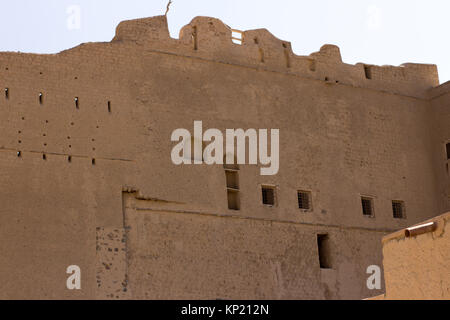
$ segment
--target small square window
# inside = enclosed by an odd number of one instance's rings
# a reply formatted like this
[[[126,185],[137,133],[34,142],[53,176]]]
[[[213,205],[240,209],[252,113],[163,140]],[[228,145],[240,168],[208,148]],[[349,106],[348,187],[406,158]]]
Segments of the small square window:
[[[373,199],[371,198],[366,197],[362,197],[361,200],[362,205],[362,209],[363,215],[368,217],[372,217],[374,216],[373,203]]]
[[[392,203],[393,217],[396,219],[404,219],[405,217],[404,202],[402,201],[392,201]]]
[[[311,208],[311,196],[310,192],[303,191],[299,191],[297,192],[298,200],[298,205],[299,209],[308,210],[312,209]]]
[[[273,187],[263,186],[262,189],[262,200],[264,205],[268,205],[272,206],[275,205],[275,188]]]

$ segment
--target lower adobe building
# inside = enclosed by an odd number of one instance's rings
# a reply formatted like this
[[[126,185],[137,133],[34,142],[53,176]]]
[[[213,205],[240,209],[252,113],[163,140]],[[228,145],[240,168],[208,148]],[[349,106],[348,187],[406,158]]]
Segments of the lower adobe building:
[[[5,299],[359,299],[384,294],[385,286],[371,291],[366,284],[368,266],[382,266],[382,237],[450,210],[450,83],[439,85],[437,66],[408,63],[398,67],[343,63],[338,47],[329,44],[309,56],[295,56],[288,41],[279,40],[265,29],[238,32],[232,40],[232,30],[216,18],[198,17],[182,29],[178,40],[170,37],[165,16],[121,22],[111,43],[88,43],[57,54],[46,55],[0,52],[0,203],[0,283],[0,298]],[[171,159],[173,131],[179,128],[193,129],[194,121],[202,121],[204,128],[279,129],[279,172],[274,175],[260,175],[261,165],[175,165]],[[80,289],[68,290],[66,268],[76,265],[81,271]]]
[[[385,294],[369,299],[378,300],[387,299],[391,300],[408,299],[421,299],[450,300],[450,251],[450,223],[450,212],[411,227],[386,236],[382,239],[383,247],[383,263],[385,276],[386,290]]]

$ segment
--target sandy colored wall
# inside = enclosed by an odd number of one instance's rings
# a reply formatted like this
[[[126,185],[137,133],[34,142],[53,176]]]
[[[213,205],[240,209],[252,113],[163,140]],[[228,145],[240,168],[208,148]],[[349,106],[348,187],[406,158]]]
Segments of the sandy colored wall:
[[[182,30],[179,40],[169,38],[165,18],[156,18],[121,23],[111,43],[88,43],[52,56],[0,52],[0,88],[8,88],[8,97],[0,95],[0,198],[0,246],[3,257],[0,262],[1,298],[99,298],[156,297],[156,293],[140,285],[148,282],[160,289],[160,297],[170,295],[162,285],[147,276],[182,257],[187,259],[210,256],[219,261],[227,258],[214,251],[212,245],[186,244],[189,252],[180,253],[170,247],[201,231],[204,242],[223,223],[225,228],[217,234],[224,250],[232,243],[238,257],[245,262],[242,268],[228,264],[235,271],[228,288],[235,297],[296,298],[363,298],[377,293],[367,291],[365,269],[372,264],[381,265],[380,239],[384,235],[440,213],[433,140],[427,90],[437,84],[436,66],[410,64],[400,67],[374,67],[368,80],[363,65],[350,66],[342,63],[338,47],[325,45],[320,52],[303,58],[292,54],[289,43],[277,39],[264,29],[245,32],[243,45],[232,44],[229,28],[214,18],[197,18]],[[202,120],[204,128],[280,128],[280,170],[277,176],[260,176],[258,166],[241,166],[239,171],[241,211],[227,209],[225,175],[222,166],[174,166],[170,159],[172,131],[180,127],[192,130],[193,120]],[[186,285],[193,285],[191,290],[175,287],[176,297],[224,297],[227,293],[216,283],[210,286],[196,272]],[[317,232],[329,232],[335,260],[332,271],[321,273],[314,241]],[[133,192],[154,211],[154,202],[167,204],[156,213],[128,210],[122,193]],[[67,265],[78,264],[82,271],[82,290],[69,292],[65,286]],[[277,187],[277,205],[269,208],[261,204],[261,184],[271,184]],[[312,212],[299,212],[296,190],[311,190],[313,205]],[[360,195],[374,196],[375,218],[365,218],[361,213]],[[199,266],[219,279],[227,279],[225,269],[206,259]],[[406,219],[393,219],[391,204],[393,199],[406,201]],[[153,266],[150,253],[156,250],[168,250],[168,259]],[[268,233],[276,237],[263,237],[267,253],[254,259],[262,250],[251,245],[257,237]],[[172,235],[166,242],[154,237],[162,228],[162,220]],[[247,269],[262,271],[251,278],[250,288],[239,271]],[[171,214],[172,206],[187,213],[180,216]],[[234,228],[248,235],[233,239]],[[293,280],[290,284],[276,282],[277,277]],[[198,33],[191,35],[194,25]]]
[[[432,129],[434,140],[433,144],[435,149],[433,153],[435,157],[435,169],[438,185],[438,193],[440,197],[439,206],[439,212],[446,212],[450,211],[450,159],[447,159],[446,144],[450,143],[450,81],[438,87],[430,90],[430,92],[433,120],[434,125]]]
[[[450,271],[449,267],[450,259],[450,243],[449,239],[450,221],[450,214],[448,213],[439,217],[431,219],[437,223],[437,229],[433,232],[423,234],[409,238],[405,238],[403,233],[400,232],[386,237],[383,241],[383,262],[385,275],[386,289],[385,299],[450,299]]]

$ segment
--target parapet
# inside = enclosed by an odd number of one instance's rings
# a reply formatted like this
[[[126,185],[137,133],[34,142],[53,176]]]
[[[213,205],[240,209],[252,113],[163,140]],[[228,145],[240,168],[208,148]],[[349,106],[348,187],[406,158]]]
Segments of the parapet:
[[[144,46],[149,50],[164,51],[181,55],[211,60],[224,63],[240,65],[254,68],[286,73],[321,81],[330,84],[347,85],[383,91],[420,98],[427,98],[426,91],[439,85],[438,74],[436,65],[406,63],[398,67],[390,66],[377,66],[360,63],[353,65],[343,63],[339,48],[334,45],[327,44],[321,47],[319,51],[306,56],[299,56],[293,53],[290,42],[278,39],[266,29],[260,29],[244,31],[233,30],[218,19],[207,17],[196,17],[187,25],[181,29],[179,39],[170,38],[166,17],[162,16],[121,22],[117,28],[115,37],[112,42],[132,42]],[[233,37],[233,32],[241,37]]]
[[[84,51],[88,54],[92,48],[97,52],[95,59],[101,59],[100,50],[106,55],[114,55],[114,49],[128,50],[130,46],[137,46],[138,50],[146,52],[159,52],[251,68],[258,70],[277,72],[321,82],[328,85],[344,85],[425,99],[429,99],[430,89],[439,85],[438,73],[436,65],[407,63],[397,67],[393,66],[378,66],[360,63],[353,65],[342,62],[340,51],[337,46],[329,44],[322,46],[319,51],[306,56],[297,55],[293,53],[290,42],[281,40],[265,29],[259,29],[243,31],[234,30],[216,18],[197,16],[187,25],[182,28],[178,39],[171,38],[168,27],[166,16],[155,17],[124,21],[117,26],[115,35],[110,43],[88,43],[62,52],[56,55],[69,55],[73,52]],[[6,53],[1,54],[6,57]]]

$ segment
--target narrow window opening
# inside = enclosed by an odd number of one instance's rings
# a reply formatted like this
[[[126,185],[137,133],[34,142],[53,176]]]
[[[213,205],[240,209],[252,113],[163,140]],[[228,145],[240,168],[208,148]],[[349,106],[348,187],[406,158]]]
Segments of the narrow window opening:
[[[92,165],[95,165],[96,163],[96,161],[93,157],[92,161]]]
[[[372,217],[374,216],[373,203],[373,198],[363,197],[361,199],[362,207],[362,211],[363,215],[368,217]]]
[[[283,43],[284,51],[286,62],[286,67],[289,68],[291,67],[290,55],[289,50],[287,44]]]
[[[79,98],[77,97],[74,98],[76,109],[79,109]]]
[[[302,191],[298,191],[298,205],[299,209],[308,210],[312,209],[311,208],[311,196],[310,192]]]
[[[39,93],[39,103],[42,104],[43,104],[43,94],[41,93]]]
[[[21,151],[18,151],[17,153],[17,157],[21,157],[22,155]]]
[[[108,101],[108,112],[111,113],[111,101]]]
[[[224,158],[224,165],[226,180],[227,193],[228,209],[233,210],[240,210],[240,202],[239,181],[239,165],[227,165],[225,161],[226,159],[226,155]]]
[[[198,50],[198,41],[197,26],[194,26],[193,29],[192,33],[192,37],[194,44],[194,50]]]
[[[319,260],[320,268],[323,269],[330,269],[331,267],[331,260],[330,256],[331,254],[330,249],[330,245],[329,236],[326,234],[318,234],[317,237],[318,250],[319,256]]]
[[[9,99],[9,88],[5,88],[5,98],[8,99]]]
[[[275,205],[275,189],[274,187],[264,186],[262,188],[262,201],[264,205],[273,206]]]
[[[233,171],[227,170],[225,171],[226,177],[227,188],[238,189],[239,189],[238,173],[237,171]]]
[[[405,217],[404,202],[402,201],[392,201],[392,203],[393,217],[396,219],[404,219]]]
[[[72,161],[72,156],[68,156],[68,162],[71,163]]]
[[[242,45],[243,41],[243,32],[239,30],[233,29],[232,30],[232,42],[239,45]]]
[[[235,190],[232,190],[228,189],[227,191],[228,209],[233,210],[240,210],[240,205],[239,192]]]
[[[371,66],[365,65],[364,66],[364,70],[366,79],[372,79],[372,73]]]
[[[447,160],[450,160],[450,143],[447,143],[446,146]]]
[[[42,158],[44,159],[42,160],[47,160],[47,158],[46,154],[43,154]]]

